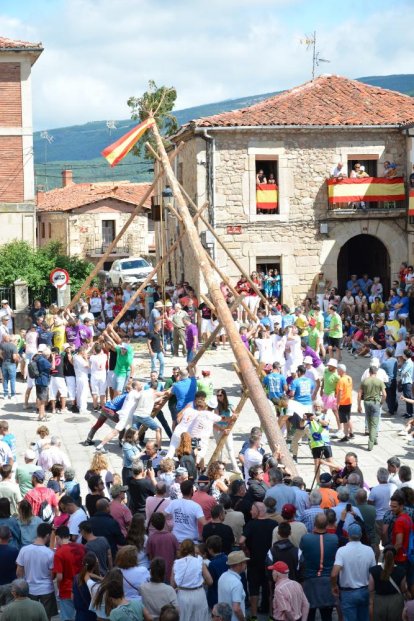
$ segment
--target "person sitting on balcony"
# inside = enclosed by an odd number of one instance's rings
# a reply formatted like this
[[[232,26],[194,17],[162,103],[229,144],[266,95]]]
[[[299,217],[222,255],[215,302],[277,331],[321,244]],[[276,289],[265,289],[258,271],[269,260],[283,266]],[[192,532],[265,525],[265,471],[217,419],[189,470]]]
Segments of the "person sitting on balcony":
[[[353,167],[353,169],[350,174],[350,178],[358,178],[360,175],[361,164],[358,162],[356,162]]]
[[[273,173],[270,173],[269,176],[268,180],[268,184],[272,184],[276,185],[276,181],[275,177]]]
[[[331,172],[330,177],[332,179],[339,181],[348,176],[346,172],[343,168],[343,164],[342,162],[338,162]]]
[[[384,163],[384,168],[383,177],[388,178],[392,178],[397,176],[397,172],[396,168],[397,168],[396,164],[394,162],[386,161]]]
[[[264,173],[263,169],[259,169],[259,170],[256,176],[256,183],[259,184],[267,184],[267,179]]]

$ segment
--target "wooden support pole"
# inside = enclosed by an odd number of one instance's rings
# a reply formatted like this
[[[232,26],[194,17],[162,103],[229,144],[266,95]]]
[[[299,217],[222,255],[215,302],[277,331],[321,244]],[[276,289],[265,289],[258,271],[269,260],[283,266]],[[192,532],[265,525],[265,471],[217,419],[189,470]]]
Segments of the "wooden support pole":
[[[220,331],[222,327],[220,320],[218,324],[208,338],[205,343],[203,343],[193,359],[192,363],[195,365],[200,359],[205,352],[214,342]],[[216,312],[214,306],[210,302],[202,293],[201,297],[206,304],[210,307],[213,312]],[[230,308],[231,311],[235,309],[239,303],[239,297],[233,303]]]
[[[269,444],[272,453],[276,455],[281,445],[284,449],[286,464],[293,474],[297,474],[296,464],[288,453],[281,431],[275,423],[274,416],[260,380],[250,359],[246,348],[241,340],[235,323],[216,279],[215,273],[209,261],[208,256],[201,242],[199,234],[192,219],[182,191],[173,171],[160,134],[157,126],[155,123],[151,128],[155,138],[165,175],[175,197],[176,207],[182,218],[187,231],[187,238],[189,246],[197,259],[202,274],[206,282],[211,299],[217,310],[218,319],[222,322],[243,377],[245,384],[249,390],[251,400]]]
[[[181,241],[185,236],[187,231],[184,229],[177,239],[162,259],[160,259],[152,271],[151,271],[143,282],[126,303],[118,314],[110,324],[113,327],[118,324],[120,320],[129,309],[142,291],[152,279],[162,265],[166,262],[169,257],[178,247]],[[196,213],[191,221],[196,222],[203,210],[207,207],[207,203],[204,203]]]
[[[231,433],[244,406],[249,398],[249,394],[247,390],[244,390],[237,406],[233,413],[234,420],[230,424],[227,428],[230,433]],[[221,453],[224,447],[227,436],[228,435],[223,432],[220,437],[215,448],[213,453],[210,459],[207,467],[213,462],[219,459]]]
[[[230,281],[227,277],[208,254],[208,258],[210,263],[215,270],[226,285],[227,285],[234,296],[238,296],[239,294],[233,286]],[[253,323],[257,323],[257,318],[251,311],[247,305],[242,297],[240,304],[247,314],[250,319]]]
[[[202,217],[200,218],[203,223],[212,234],[216,240],[223,249],[227,255],[235,265],[243,276],[247,279],[249,283],[254,290],[260,297],[266,306],[268,306],[268,302],[254,281],[250,278],[249,274],[245,271],[240,263],[226,246],[225,244],[219,237],[212,226],[210,224],[206,218]],[[179,184],[180,188],[187,200],[191,203],[194,208],[196,208],[195,204],[190,197],[181,184]]]
[[[109,245],[107,250],[98,262],[79,290],[74,296],[66,308],[67,312],[71,310],[79,300],[97,274],[101,269],[113,250],[121,239],[136,216],[141,210],[143,205],[150,196],[155,188],[158,181],[164,175],[161,172],[156,175],[152,184],[131,214],[113,241]],[[173,161],[184,147],[184,143],[182,143],[169,155],[169,161]]]

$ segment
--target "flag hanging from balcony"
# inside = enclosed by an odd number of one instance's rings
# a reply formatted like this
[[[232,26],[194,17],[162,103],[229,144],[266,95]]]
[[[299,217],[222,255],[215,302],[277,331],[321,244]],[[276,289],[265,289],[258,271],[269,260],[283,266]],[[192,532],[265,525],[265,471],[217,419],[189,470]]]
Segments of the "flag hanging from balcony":
[[[278,205],[278,189],[277,185],[273,184],[256,184],[256,208],[263,210],[273,210],[277,209]]]
[[[152,118],[148,118],[137,126],[121,137],[115,142],[104,149],[101,153],[112,167],[119,163],[130,151],[137,142],[148,129],[155,124],[155,120]]]
[[[405,192],[404,181],[402,177],[390,178],[384,178],[366,177],[364,178],[348,178],[338,181],[331,179],[327,181],[329,204],[335,204],[355,202],[378,202],[388,201],[392,202],[405,200]]]
[[[409,198],[408,215],[410,216],[414,216],[414,189],[410,189],[409,194]]]

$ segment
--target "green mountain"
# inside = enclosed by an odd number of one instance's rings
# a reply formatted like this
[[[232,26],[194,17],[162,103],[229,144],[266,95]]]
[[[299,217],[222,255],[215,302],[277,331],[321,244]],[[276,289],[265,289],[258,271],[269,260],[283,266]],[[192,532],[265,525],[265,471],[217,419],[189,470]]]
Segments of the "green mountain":
[[[66,168],[73,169],[74,182],[102,181],[127,179],[134,182],[151,180],[152,174],[152,162],[129,155],[112,170],[100,154],[102,149],[130,130],[137,122],[129,120],[120,120],[113,123],[102,121],[89,122],[85,124],[53,129],[46,132],[34,132],[35,176],[36,186],[46,190],[61,186],[61,171]],[[277,93],[275,92],[207,104],[176,111],[175,114],[180,125],[194,119],[236,109],[250,106]],[[374,76],[358,78],[364,83],[394,90],[410,95],[414,95],[414,73],[404,75]]]

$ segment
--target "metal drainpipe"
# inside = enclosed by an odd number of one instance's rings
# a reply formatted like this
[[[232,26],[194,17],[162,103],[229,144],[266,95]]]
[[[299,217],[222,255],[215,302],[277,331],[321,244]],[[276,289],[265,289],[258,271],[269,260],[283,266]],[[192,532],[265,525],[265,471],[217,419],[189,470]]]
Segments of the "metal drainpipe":
[[[210,222],[211,226],[215,229],[215,174],[214,176],[215,168],[215,139],[206,129],[202,132],[202,136],[206,142],[206,158],[207,186],[207,197],[210,204],[209,208]],[[212,249],[212,257],[215,262],[216,260],[216,242],[214,241]]]

